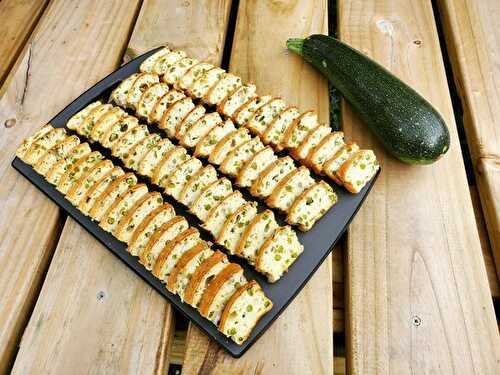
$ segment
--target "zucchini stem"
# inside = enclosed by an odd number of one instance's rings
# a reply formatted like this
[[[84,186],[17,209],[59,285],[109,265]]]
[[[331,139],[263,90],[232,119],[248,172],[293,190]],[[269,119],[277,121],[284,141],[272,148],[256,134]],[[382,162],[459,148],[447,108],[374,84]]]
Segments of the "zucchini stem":
[[[303,49],[304,39],[298,38],[289,38],[286,43],[287,48],[293,52],[299,55],[302,55],[303,53]]]

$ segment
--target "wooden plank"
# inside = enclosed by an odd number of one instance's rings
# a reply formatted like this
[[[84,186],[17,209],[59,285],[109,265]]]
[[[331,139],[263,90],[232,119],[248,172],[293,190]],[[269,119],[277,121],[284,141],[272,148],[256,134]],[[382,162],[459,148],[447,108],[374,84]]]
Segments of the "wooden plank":
[[[46,122],[86,88],[111,71],[115,66],[128,34],[129,26],[136,9],[137,1],[99,3],[101,2],[57,1],[50,4],[35,31],[18,69],[9,79],[10,84],[0,101],[0,174],[2,181],[0,185],[0,209],[2,213],[0,220],[0,287],[0,373],[5,371],[10,364],[21,334],[26,323],[39,290],[40,284],[55,246],[54,242],[60,232],[59,209],[9,165],[22,139]],[[120,23],[108,22],[108,13],[122,20]]]
[[[23,337],[18,355],[13,368],[12,374],[58,373],[166,373],[166,361],[172,321],[172,312],[168,303],[91,236],[75,221],[68,219],[34,311]]]
[[[0,55],[0,86],[1,86],[10,70],[13,66],[15,61],[21,52],[25,44],[38,21],[49,0],[4,0],[0,2],[0,14],[2,18],[0,25],[0,35],[3,35],[0,39],[0,51],[3,51]]]
[[[476,186],[470,186],[470,192],[474,210],[482,251],[484,261],[487,273],[490,290],[492,297],[495,298],[500,299],[500,284],[497,276],[496,269],[488,236],[485,223],[478,192]]]
[[[348,366],[352,374],[379,373],[466,373],[489,374],[498,373],[500,357],[500,343],[469,193],[430,1],[390,0],[369,0],[355,3],[341,0],[339,4],[339,29],[341,39],[375,59],[423,94],[443,115],[451,132],[451,149],[439,162],[426,167],[405,165],[388,156],[346,105],[343,109],[343,125],[348,135],[365,147],[373,147],[381,160],[382,174],[370,196],[350,227],[347,246],[347,340]]]
[[[86,372],[90,369],[97,373],[153,373],[165,373],[168,368],[168,352],[173,331],[171,306],[109,253],[73,221],[68,219],[41,295],[22,341],[21,349],[13,369],[19,373],[33,373],[44,372],[48,369],[63,373],[71,371]],[[171,14],[185,2],[171,3],[168,10],[165,5],[156,1],[144,1],[127,49],[139,55],[159,43],[153,38],[148,43],[148,35],[162,38],[166,42],[171,30],[183,27],[187,36],[199,27],[198,32],[204,29],[203,23],[192,24],[190,18],[184,16],[167,21],[161,15]],[[130,14],[121,19],[124,25],[134,25],[135,7],[130,6]],[[115,62],[120,61],[119,54],[126,42],[126,33],[115,50]],[[227,20],[229,5],[227,1],[218,20]],[[144,35],[141,31],[147,27],[156,29],[157,33]],[[216,2],[207,2],[208,9],[221,5]],[[84,331],[89,338],[85,340],[76,340]],[[74,301],[75,308],[68,308],[68,301]],[[226,32],[224,27],[220,26],[219,34]],[[221,42],[218,35],[214,43]],[[83,303],[86,308],[77,307]]]
[[[464,124],[479,192],[496,266],[497,274],[500,279],[500,132],[498,124],[500,116],[500,69],[498,63],[500,52],[500,2],[495,0],[470,1],[460,0],[442,0],[437,2],[442,16],[447,48],[449,53],[456,85],[461,99],[464,112]]]
[[[126,53],[127,58],[133,57],[142,51],[161,45],[170,44],[175,48],[185,50],[188,54],[202,60],[217,64],[221,62],[231,4],[231,0],[199,0],[195,1],[177,0],[170,0],[166,3],[162,0],[146,0],[141,14],[148,14],[146,22],[139,22],[135,25],[130,44],[127,48]]]
[[[326,81],[299,58],[285,52],[285,40],[291,36],[304,36],[312,33],[327,32],[327,2],[322,0],[313,1],[302,0],[293,2],[240,1],[230,63],[230,70],[245,80],[254,82],[261,94],[268,93],[282,96],[285,100],[298,105],[303,109],[318,108],[322,121],[328,121],[328,97]],[[192,326],[188,333],[186,355],[183,368],[183,374],[211,373],[216,374],[239,373],[286,374],[329,374],[333,373],[333,356],[331,258],[329,257],[319,269],[300,294],[274,324],[242,358],[235,360],[224,353],[198,330]]]

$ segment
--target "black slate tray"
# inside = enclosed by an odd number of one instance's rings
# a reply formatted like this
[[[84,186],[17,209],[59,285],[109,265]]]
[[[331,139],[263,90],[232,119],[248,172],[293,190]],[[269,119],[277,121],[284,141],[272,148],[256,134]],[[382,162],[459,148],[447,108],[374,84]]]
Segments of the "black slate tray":
[[[243,260],[236,257],[230,257],[230,261],[239,263],[244,269],[246,277],[257,281],[274,304],[273,309],[261,319],[246,342],[239,346],[218,331],[212,323],[202,317],[196,310],[180,301],[179,297],[170,293],[163,284],[141,265],[136,257],[132,256],[127,252],[125,244],[100,228],[96,223],[72,206],[56,188],[47,182],[28,165],[16,157],[11,165],[22,174],[64,210],[171,303],[187,318],[193,322],[211,338],[215,340],[231,355],[236,358],[244,354],[270,326],[272,323],[296,296],[330,252],[355,215],[372,187],[378,175],[358,194],[350,194],[343,187],[333,186],[338,196],[338,202],[311,230],[305,233],[297,231],[298,237],[305,249],[286,274],[278,282],[271,284]],[[90,103],[98,99],[106,99],[117,83],[131,74],[138,71],[140,63],[160,48],[156,48],[138,57],[116,70],[80,96],[53,118],[50,122],[54,127],[64,127],[69,118]],[[165,200],[174,206],[178,214],[186,216],[191,225],[199,227],[199,222],[182,206],[169,197],[164,195]],[[108,151],[92,143],[92,148],[100,151],[117,165],[124,166],[119,160],[111,157]],[[253,200],[246,191],[242,190],[245,198]],[[283,224],[283,217],[276,213],[278,220]],[[200,229],[204,238],[210,240],[209,236]],[[265,207],[259,202],[259,211]],[[157,131],[151,127],[150,131]]]

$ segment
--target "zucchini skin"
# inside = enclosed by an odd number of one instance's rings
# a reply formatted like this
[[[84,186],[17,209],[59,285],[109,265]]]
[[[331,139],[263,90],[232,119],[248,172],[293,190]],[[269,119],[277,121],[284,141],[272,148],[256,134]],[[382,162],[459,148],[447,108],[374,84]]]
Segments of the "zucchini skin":
[[[435,161],[448,151],[450,143],[450,136],[445,121],[433,106],[414,90],[383,67],[359,52],[334,38],[323,35],[312,35],[305,39],[289,39],[287,45],[289,49],[303,56],[305,60],[315,66],[342,94],[389,152],[401,161],[411,164],[429,164]]]

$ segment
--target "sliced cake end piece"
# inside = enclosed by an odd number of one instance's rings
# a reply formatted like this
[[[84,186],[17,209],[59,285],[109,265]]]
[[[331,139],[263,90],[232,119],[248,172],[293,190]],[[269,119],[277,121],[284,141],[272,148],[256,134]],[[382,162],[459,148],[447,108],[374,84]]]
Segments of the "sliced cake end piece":
[[[271,300],[265,295],[260,286],[256,281],[253,280],[242,286],[234,293],[226,304],[219,325],[219,330],[235,342],[240,345],[247,340],[253,329],[263,315],[272,309],[273,305]]]
[[[91,103],[71,117],[67,122],[66,125],[69,129],[74,130],[76,130],[87,116],[89,115],[91,111],[101,105],[102,105],[102,101],[97,101]]]
[[[348,159],[340,168],[337,175],[342,182],[346,189],[353,193],[357,193],[361,191],[364,186],[373,178],[379,169],[379,165],[373,150],[360,150]]]

